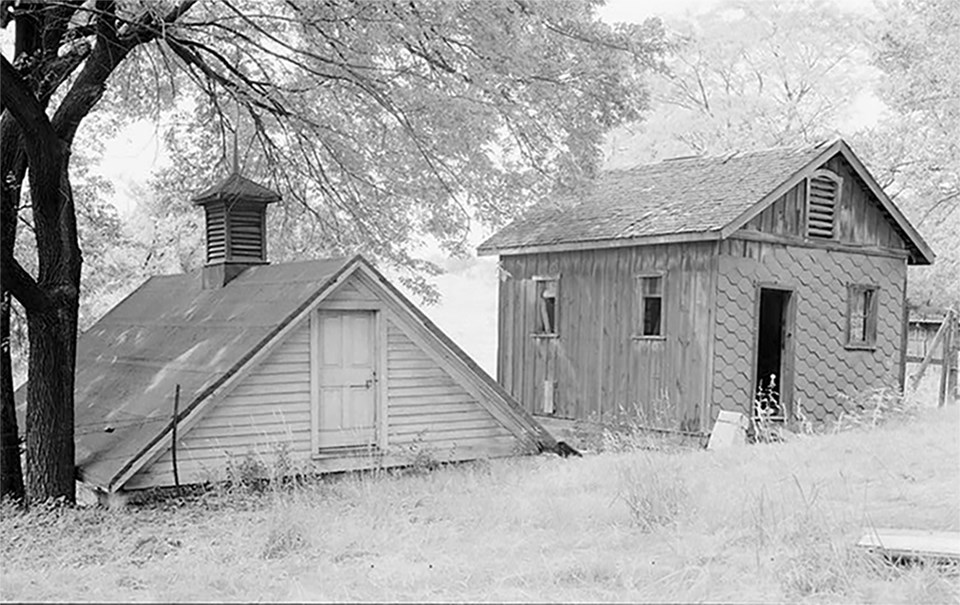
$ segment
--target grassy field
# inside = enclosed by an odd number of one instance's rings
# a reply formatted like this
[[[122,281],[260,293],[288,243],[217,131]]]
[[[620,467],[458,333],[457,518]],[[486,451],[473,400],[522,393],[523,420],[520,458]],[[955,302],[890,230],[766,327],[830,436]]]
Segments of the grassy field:
[[[19,513],[8,507],[2,511],[2,600],[180,601],[184,600],[489,601],[696,601],[945,603],[960,600],[958,575],[931,567],[895,568],[852,547],[866,527],[891,527],[960,530],[960,413],[955,406],[868,430],[855,430],[721,451],[655,451],[609,452],[572,460],[546,456],[480,462],[424,474],[351,476],[291,491],[209,496],[186,504]]]

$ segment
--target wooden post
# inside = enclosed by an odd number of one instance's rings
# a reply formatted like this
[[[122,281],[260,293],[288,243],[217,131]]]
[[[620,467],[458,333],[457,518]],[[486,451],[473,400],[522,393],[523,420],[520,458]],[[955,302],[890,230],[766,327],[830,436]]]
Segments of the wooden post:
[[[172,431],[171,451],[172,455],[172,463],[175,486],[179,489],[180,485],[178,472],[177,453],[177,435],[178,413],[180,393],[180,384],[176,385],[173,410]]]
[[[953,313],[953,327],[952,350],[948,353],[949,364],[947,365],[948,379],[947,387],[951,403],[956,403],[957,399],[960,394],[958,391],[958,374],[960,374],[960,361],[958,357],[960,353],[960,318],[957,317],[957,313]]]
[[[910,353],[909,349],[910,313],[907,298],[907,276],[905,273],[903,282],[902,295],[901,339],[901,357],[899,367],[898,384],[901,393],[905,392],[906,384],[906,371],[907,359]]]
[[[954,383],[951,376],[954,374],[953,361],[955,356],[954,351],[955,327],[956,321],[952,310],[947,313],[943,324],[944,332],[942,346],[942,360],[940,382],[940,387],[938,391],[938,407],[942,407],[949,403],[953,403],[953,399],[954,395],[953,391]]]

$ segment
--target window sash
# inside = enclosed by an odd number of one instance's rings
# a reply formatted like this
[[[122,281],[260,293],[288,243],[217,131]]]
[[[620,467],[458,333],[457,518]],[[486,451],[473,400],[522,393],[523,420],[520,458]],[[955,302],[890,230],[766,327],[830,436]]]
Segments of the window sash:
[[[652,275],[636,275],[638,299],[637,337],[651,337],[655,338],[664,336],[665,330],[664,284],[665,274],[656,274]]]
[[[847,334],[847,345],[858,347],[874,347],[876,342],[879,290],[877,286],[858,284],[849,284],[848,289]]]
[[[559,288],[559,278],[541,278],[535,277],[534,281],[536,289],[536,326],[535,335],[550,335],[554,336],[558,334]]]

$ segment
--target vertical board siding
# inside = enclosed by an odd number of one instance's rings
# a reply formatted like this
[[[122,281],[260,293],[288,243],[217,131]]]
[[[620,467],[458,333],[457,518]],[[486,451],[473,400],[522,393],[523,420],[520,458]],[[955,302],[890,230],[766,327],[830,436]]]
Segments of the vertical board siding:
[[[260,364],[180,439],[177,448],[178,467],[181,483],[187,484],[222,479],[229,456],[243,456],[251,452],[266,465],[272,464],[279,447],[284,446],[293,461],[308,460],[310,455],[310,359],[309,322],[304,321]],[[152,463],[132,477],[125,487],[131,489],[173,484],[171,451],[167,450]]]
[[[403,449],[419,444],[432,449],[481,449],[489,446],[491,452],[518,445],[515,437],[443,368],[393,321],[387,321],[387,351],[388,443],[390,447]]]
[[[651,423],[697,430],[700,426],[701,411],[706,402],[706,366],[714,243],[696,243],[510,256],[500,258],[505,278],[500,283],[502,307],[498,321],[498,364],[501,384],[532,413],[541,413],[544,380],[556,381],[555,416],[611,422],[624,415],[642,415]],[[661,339],[636,339],[639,300],[636,291],[637,273],[666,272],[664,311],[665,337]],[[559,275],[558,338],[538,338],[533,335],[537,309],[533,277],[537,275]]]
[[[722,409],[750,412],[753,381],[756,288],[758,283],[780,284],[796,289],[796,322],[794,338],[794,403],[808,418],[821,421],[836,416],[845,409],[850,398],[876,388],[896,388],[899,374],[902,308],[906,261],[892,258],[754,242],[756,249],[747,250],[736,239],[722,242],[718,283],[714,350],[713,418]],[[847,285],[852,283],[879,285],[876,350],[846,350]]]
[[[835,242],[900,250],[906,247],[904,239],[867,186],[843,157],[838,154],[821,166],[838,175],[842,180],[841,197],[835,209]],[[806,237],[805,209],[806,203],[806,183],[801,182],[744,225],[743,230],[800,238]]]

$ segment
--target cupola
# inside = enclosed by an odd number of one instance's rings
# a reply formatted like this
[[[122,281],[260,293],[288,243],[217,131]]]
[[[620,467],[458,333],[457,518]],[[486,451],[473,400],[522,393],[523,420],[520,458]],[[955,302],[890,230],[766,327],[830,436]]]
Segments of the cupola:
[[[267,264],[266,233],[266,209],[268,204],[280,201],[281,195],[242,176],[236,171],[223,181],[195,196],[192,201],[196,205],[203,207],[205,214],[206,248],[206,263],[203,270],[203,288],[221,288],[250,266]]]

